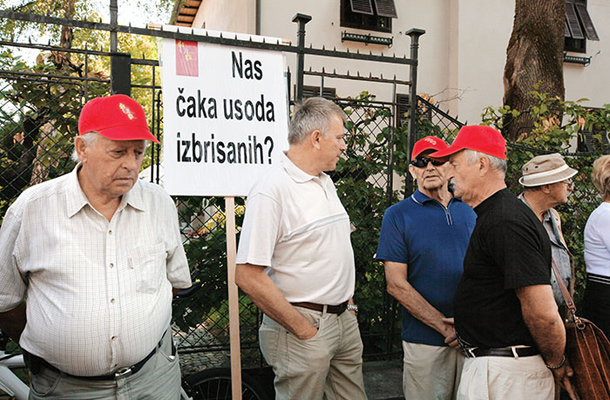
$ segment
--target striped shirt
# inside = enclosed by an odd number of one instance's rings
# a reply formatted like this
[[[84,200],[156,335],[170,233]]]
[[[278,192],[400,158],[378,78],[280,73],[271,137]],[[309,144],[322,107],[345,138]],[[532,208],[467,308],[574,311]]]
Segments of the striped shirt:
[[[8,210],[0,231],[0,312],[14,309],[27,296],[27,323],[19,344],[29,352],[42,358],[66,373],[82,376],[92,376],[108,374],[119,368],[133,365],[147,356],[158,342],[170,323],[172,288],[185,288],[191,285],[190,274],[180,235],[176,209],[170,197],[159,186],[140,181],[121,199],[121,203],[110,221],[94,209],[81,189],[77,177],[77,167],[73,172],[26,190]]]

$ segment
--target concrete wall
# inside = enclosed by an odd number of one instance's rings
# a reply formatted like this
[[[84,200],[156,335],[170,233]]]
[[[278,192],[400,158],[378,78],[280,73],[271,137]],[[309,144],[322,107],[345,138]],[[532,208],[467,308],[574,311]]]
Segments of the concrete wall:
[[[297,25],[291,21],[298,12],[312,16],[312,21],[307,24],[306,43],[318,47],[335,48],[339,50],[361,51],[409,57],[410,51],[410,39],[405,33],[412,28],[426,29],[426,34],[421,37],[419,53],[418,93],[430,94],[441,107],[464,122],[479,123],[483,108],[490,105],[501,106],[503,94],[503,72],[506,59],[506,48],[511,34],[514,14],[514,0],[395,0],[398,18],[393,20],[391,34],[341,27],[339,0],[251,0],[205,0],[196,19],[195,27],[201,27],[204,20],[208,29],[255,33],[256,28],[257,8],[261,35],[290,39],[296,44]],[[574,54],[582,56],[592,56],[591,66],[564,64],[566,92],[566,99],[573,100],[584,97],[589,98],[588,106],[599,106],[610,101],[610,80],[605,78],[610,66],[610,51],[605,53],[603,49],[610,48],[610,3],[606,0],[589,0],[588,8],[601,40],[597,42],[587,41],[587,54]],[[409,80],[409,67],[348,60],[327,59],[307,56],[306,68],[354,74],[393,77],[404,80]],[[390,85],[353,81],[325,79],[325,87],[336,87],[339,97],[354,96],[364,90],[377,95],[380,100],[391,100],[393,89]],[[341,31],[393,38],[393,46],[369,45],[353,42],[341,42]],[[305,85],[320,86],[320,78],[306,76]],[[287,65],[295,72],[295,56],[287,55]],[[397,92],[406,94],[409,87],[398,84]]]

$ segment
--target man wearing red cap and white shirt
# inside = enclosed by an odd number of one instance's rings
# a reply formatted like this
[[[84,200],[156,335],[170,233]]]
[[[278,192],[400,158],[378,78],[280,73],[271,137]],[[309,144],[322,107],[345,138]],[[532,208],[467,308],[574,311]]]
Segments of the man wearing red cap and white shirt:
[[[402,304],[402,334],[404,355],[403,388],[406,400],[425,399],[448,400],[455,398],[464,359],[459,351],[453,324],[453,300],[463,269],[463,260],[471,233],[476,223],[476,216],[472,209],[448,190],[448,163],[428,158],[431,152],[446,149],[447,145],[439,138],[428,136],[418,141],[413,148],[409,171],[417,183],[418,189],[408,198],[388,208],[384,216],[376,258],[384,261],[388,292]]]
[[[179,230],[176,210],[172,200],[159,186],[139,181],[138,176],[147,139],[159,143],[149,131],[142,106],[127,96],[115,95],[92,100],[83,107],[79,121],[79,136],[75,138],[75,151],[80,162],[71,173],[27,189],[7,211],[0,233],[0,326],[24,348],[26,361],[32,372],[30,398],[61,399],[178,399],[180,391],[180,373],[170,328],[172,288],[186,288],[192,284]]]
[[[554,379],[575,398],[569,379],[572,372],[565,359],[565,328],[557,310],[550,283],[551,257],[551,245],[546,231],[532,210],[507,189],[504,181],[506,169],[506,143],[499,131],[487,126],[463,126],[450,148],[430,154],[433,158],[450,160],[450,175],[455,194],[472,207],[478,216],[464,260],[464,270],[454,301],[456,335],[466,357],[457,399],[506,399],[551,400],[555,398]]]

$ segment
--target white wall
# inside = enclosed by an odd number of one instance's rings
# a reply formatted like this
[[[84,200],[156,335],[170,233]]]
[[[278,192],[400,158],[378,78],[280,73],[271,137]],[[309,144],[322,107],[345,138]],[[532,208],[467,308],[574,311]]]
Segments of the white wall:
[[[411,28],[421,28],[427,32],[420,38],[418,79],[417,92],[432,95],[441,108],[465,122],[472,124],[479,123],[483,108],[490,105],[501,106],[503,94],[503,72],[506,59],[506,49],[512,29],[514,13],[514,0],[395,0],[398,18],[393,20],[391,34],[340,27],[340,0],[260,0],[260,35],[291,39],[296,46],[297,26],[291,19],[298,13],[310,15],[313,19],[306,26],[306,43],[318,48],[370,52],[401,57],[410,55],[410,38],[404,34]],[[586,97],[592,100],[585,105],[598,106],[610,102],[610,80],[606,77],[610,66],[610,2],[606,0],[589,0],[588,8],[601,40],[597,42],[587,41],[587,54],[574,54],[593,57],[590,67],[564,63],[566,99],[571,100]],[[200,27],[205,19],[207,29],[254,33],[256,25],[256,0],[204,0],[194,26]],[[405,66],[306,56],[306,68],[331,72],[370,75],[409,80],[409,67]],[[325,87],[336,87],[339,97],[354,96],[365,90],[377,95],[380,100],[391,100],[392,90],[390,85],[353,81],[325,79]],[[353,42],[341,42],[341,33],[345,31],[393,38],[393,46],[369,45]],[[320,78],[305,76],[305,85],[319,86]],[[292,72],[296,70],[294,55],[287,55],[287,62]],[[400,85],[396,88],[399,93],[408,93],[408,86]]]
[[[254,34],[256,29],[256,0],[203,0],[200,6],[192,26],[196,28],[203,28],[212,30],[251,34]]]

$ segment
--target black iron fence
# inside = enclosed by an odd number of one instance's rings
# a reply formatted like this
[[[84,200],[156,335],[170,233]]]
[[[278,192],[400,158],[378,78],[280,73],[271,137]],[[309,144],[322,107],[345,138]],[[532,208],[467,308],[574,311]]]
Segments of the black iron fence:
[[[297,59],[295,101],[304,96],[303,76],[310,75],[320,76],[319,93],[325,94],[325,83],[334,79],[354,79],[389,84],[396,99],[396,86],[408,87],[407,103],[378,101],[373,96],[354,93],[352,98],[333,98],[348,114],[348,148],[332,177],[353,224],[352,240],[356,259],[357,283],[355,298],[361,309],[359,320],[367,359],[386,359],[400,356],[400,306],[386,293],[383,265],[374,259],[383,213],[386,208],[413,191],[413,185],[406,172],[412,144],[419,138],[432,134],[451,142],[462,124],[430,102],[415,95],[417,71],[417,39],[424,31],[412,30],[411,58],[386,57],[307,48],[304,44],[306,17],[294,18],[299,25],[299,42],[296,47],[282,44],[243,42],[236,39],[194,36],[186,33],[168,32],[0,11],[0,16],[42,23],[51,23],[79,28],[200,41],[236,46],[259,47],[293,54]],[[133,58],[114,52],[56,48],[51,45],[12,42],[0,42],[0,211],[2,217],[12,201],[27,187],[70,171],[75,165],[71,159],[72,139],[77,133],[77,117],[86,99],[127,90],[144,105],[153,131],[160,138],[163,132],[161,90],[157,74],[158,61]],[[174,308],[174,329],[186,372],[229,364],[228,297],[226,277],[225,212],[223,199],[198,197],[175,197],[182,234],[193,276],[203,287],[191,297],[177,301]],[[569,154],[569,162],[580,170],[574,195],[563,209],[564,231],[577,260],[577,278],[580,285],[584,275],[582,256],[582,231],[587,217],[599,200],[588,179],[592,161],[600,152]],[[306,55],[384,63],[410,68],[410,80],[384,79],[363,74],[347,76],[321,71],[305,71],[304,60]],[[243,366],[254,366],[263,363],[258,347],[257,330],[262,315],[246,296],[240,294],[240,328]],[[159,146],[150,146],[143,178],[159,184],[163,181]],[[39,53],[38,60],[29,64],[8,56],[7,50],[17,48],[30,49]],[[511,144],[511,151],[521,159],[548,151],[542,148],[523,148]],[[125,81],[120,74],[131,74],[134,67],[150,79]],[[236,205],[237,227],[241,226],[245,200],[237,198]],[[514,182],[520,165],[514,165],[509,174],[509,182]],[[112,69],[92,69],[90,65],[109,65],[118,58]]]
[[[73,137],[77,134],[77,121],[81,108],[88,99],[117,92],[129,93],[144,105],[152,131],[162,139],[163,126],[161,88],[157,72],[158,60],[130,58],[129,54],[86,49],[66,49],[46,44],[10,42],[0,42],[4,57],[0,58],[0,159],[0,212],[2,216],[15,198],[27,187],[64,174],[76,166],[71,158]],[[354,227],[353,237],[358,279],[355,298],[360,305],[361,329],[367,358],[388,358],[397,355],[400,349],[397,303],[386,294],[383,267],[373,259],[382,215],[386,208],[398,199],[402,179],[394,171],[394,152],[396,104],[355,93],[353,98],[333,98],[348,114],[348,149],[333,176]],[[176,301],[174,309],[174,330],[186,372],[229,364],[228,301],[224,218],[226,212],[222,198],[175,197],[183,238],[193,276],[203,287],[189,298]],[[416,58],[402,58],[338,52],[304,47],[306,16],[298,15],[299,41],[297,46],[269,43],[263,44],[227,38],[193,36],[189,34],[127,27],[113,27],[107,24],[1,11],[0,16],[38,23],[51,23],[81,29],[89,29],[193,40],[236,46],[256,47],[293,53],[299,66],[292,75],[296,82],[295,101],[303,96],[304,58],[305,54],[334,59],[352,59],[377,63],[385,62],[413,69],[417,66]],[[258,347],[257,331],[261,314],[245,295],[239,294],[242,366],[254,366],[263,363]],[[149,147],[142,178],[158,183],[163,181],[159,145]],[[415,90],[414,82],[385,79],[369,75],[369,78],[360,78],[390,85],[407,87],[413,97]],[[35,52],[36,61],[26,61],[14,57],[8,52],[23,49]],[[356,78],[310,70],[306,73],[328,80]],[[236,205],[237,227],[241,225],[245,200],[237,198]],[[417,54],[417,38],[424,32],[415,30],[411,34],[413,39],[412,54]],[[135,68],[149,79],[125,79]],[[408,124],[400,129],[403,142],[407,143]]]

